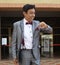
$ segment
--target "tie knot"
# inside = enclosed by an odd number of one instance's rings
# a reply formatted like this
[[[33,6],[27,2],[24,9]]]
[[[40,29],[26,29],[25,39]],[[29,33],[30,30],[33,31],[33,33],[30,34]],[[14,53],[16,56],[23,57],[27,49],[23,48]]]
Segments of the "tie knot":
[[[32,26],[32,22],[26,22],[26,24],[31,24]]]

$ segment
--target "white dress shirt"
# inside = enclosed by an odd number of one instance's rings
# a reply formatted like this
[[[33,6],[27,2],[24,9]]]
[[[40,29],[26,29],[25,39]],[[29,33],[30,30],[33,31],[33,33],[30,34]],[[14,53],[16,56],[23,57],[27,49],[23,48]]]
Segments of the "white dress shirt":
[[[21,45],[21,49],[25,49],[24,48],[28,49],[32,49],[32,44],[33,38],[32,25],[30,24],[26,24],[27,21],[24,17],[24,45],[25,46]]]

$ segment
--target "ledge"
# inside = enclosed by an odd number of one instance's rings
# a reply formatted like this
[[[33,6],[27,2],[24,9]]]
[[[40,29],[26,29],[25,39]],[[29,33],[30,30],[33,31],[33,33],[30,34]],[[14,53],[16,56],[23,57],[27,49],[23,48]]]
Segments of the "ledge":
[[[56,11],[60,11],[60,4],[34,4],[36,5],[36,9],[41,10],[39,11],[44,10],[53,11],[51,10],[55,11],[54,10]],[[20,10],[23,6],[25,4],[21,4],[11,3],[0,3],[0,10]]]

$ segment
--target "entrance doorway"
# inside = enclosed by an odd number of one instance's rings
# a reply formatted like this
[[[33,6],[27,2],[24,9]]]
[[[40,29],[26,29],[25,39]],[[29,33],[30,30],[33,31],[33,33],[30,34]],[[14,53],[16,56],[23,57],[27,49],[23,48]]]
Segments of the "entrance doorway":
[[[11,44],[12,32],[13,23],[21,18],[15,17],[16,18],[12,17],[1,17],[1,42],[2,40],[1,45],[1,59],[9,59],[11,56]]]
[[[5,45],[1,43],[1,57],[2,59],[7,59],[11,57],[11,46],[10,45],[11,45],[12,31],[13,30],[13,23],[20,20],[24,17],[22,16],[20,11],[14,11],[14,12],[10,12],[9,10],[8,12],[5,11],[5,12],[2,12],[2,14],[1,14],[1,39],[4,39],[5,38],[7,39],[7,44]],[[36,15],[36,18],[35,19],[40,21],[44,21],[53,28],[53,44],[59,44],[60,42],[59,39],[60,39],[60,30],[59,29],[60,29],[60,16],[58,15],[60,12],[45,12],[45,11],[42,11],[42,12],[39,11],[36,13],[37,15]],[[59,51],[58,51],[58,53],[57,53],[57,50],[60,50],[60,47],[58,48],[58,46],[53,46],[53,53],[55,54],[53,56],[60,56],[60,54]],[[1,41],[2,41],[2,40]]]

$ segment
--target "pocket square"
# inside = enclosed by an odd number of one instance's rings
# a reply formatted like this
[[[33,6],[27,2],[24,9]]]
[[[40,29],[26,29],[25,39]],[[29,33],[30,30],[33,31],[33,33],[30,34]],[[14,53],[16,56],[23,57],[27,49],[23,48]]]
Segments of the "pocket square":
[[[39,30],[38,26],[35,30]]]

